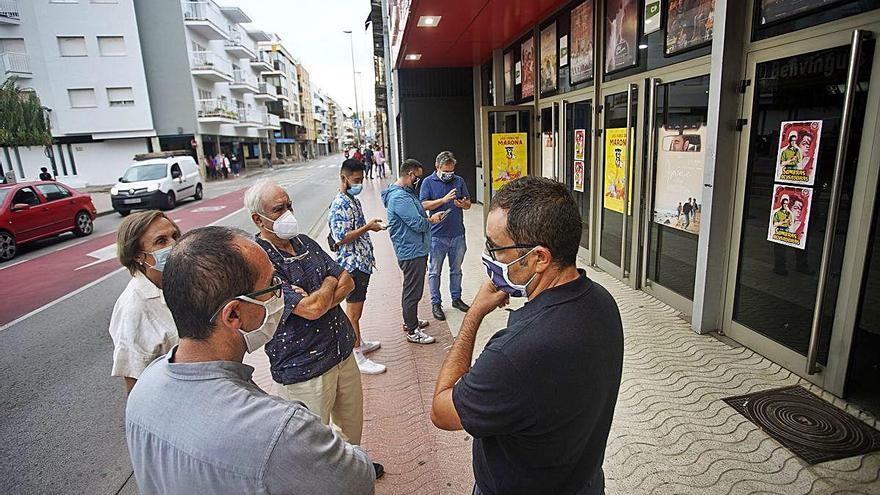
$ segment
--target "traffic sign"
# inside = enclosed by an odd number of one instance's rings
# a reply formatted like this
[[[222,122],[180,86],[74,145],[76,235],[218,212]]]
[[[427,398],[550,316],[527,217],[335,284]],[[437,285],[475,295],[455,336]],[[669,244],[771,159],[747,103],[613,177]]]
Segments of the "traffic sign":
[[[354,118],[353,123],[354,128],[359,129],[363,128],[363,123],[361,119],[355,119]]]

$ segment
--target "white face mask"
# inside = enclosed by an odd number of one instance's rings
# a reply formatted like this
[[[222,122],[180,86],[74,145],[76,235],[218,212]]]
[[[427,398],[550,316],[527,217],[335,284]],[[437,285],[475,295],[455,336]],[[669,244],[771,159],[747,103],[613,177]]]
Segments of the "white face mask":
[[[279,325],[284,306],[284,299],[273,295],[273,297],[267,301],[261,301],[245,296],[239,296],[237,299],[262,306],[266,313],[263,322],[257,329],[250,331],[239,329],[239,331],[243,336],[246,343],[248,353],[252,353],[267,344],[273,337]]]
[[[281,216],[273,221],[267,217],[261,214],[257,214],[266,220],[273,222],[272,229],[267,228],[265,229],[282,239],[290,239],[298,235],[299,235],[298,222],[291,210],[286,210]]]

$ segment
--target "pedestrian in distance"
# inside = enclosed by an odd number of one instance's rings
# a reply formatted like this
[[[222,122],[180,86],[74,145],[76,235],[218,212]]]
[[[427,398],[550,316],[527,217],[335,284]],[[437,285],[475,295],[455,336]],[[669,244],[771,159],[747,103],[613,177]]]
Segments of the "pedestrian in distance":
[[[287,399],[301,401],[326,424],[333,423],[340,429],[344,438],[354,444],[360,444],[363,430],[363,398],[360,373],[353,353],[356,337],[353,327],[340,304],[356,287],[353,278],[313,240],[300,232],[289,195],[283,188],[268,180],[260,180],[245,193],[245,205],[259,231],[254,240],[267,254],[283,286],[284,307],[277,332],[265,347],[270,363],[273,380],[283,385],[282,392]]]
[[[169,252],[180,237],[181,231],[174,221],[158,210],[150,210],[131,214],[122,221],[117,230],[117,255],[121,265],[127,268],[132,277],[113,307],[109,329],[114,346],[111,376],[123,377],[127,393],[131,391],[143,371],[153,360],[169,351],[178,341],[174,323],[163,296],[163,272]]]
[[[346,300],[346,313],[355,333],[354,355],[360,372],[364,374],[379,374],[386,371],[386,367],[367,358],[365,354],[378,350],[382,344],[378,341],[367,341],[363,339],[360,327],[360,323],[370,278],[376,266],[373,245],[370,238],[370,232],[378,232],[384,229],[380,219],[376,218],[367,223],[364,215],[363,208],[357,197],[363,190],[364,173],[358,162],[352,158],[344,161],[341,167],[339,192],[330,205],[328,217],[329,229],[335,250],[337,263],[349,273],[354,281],[355,287]]]
[[[377,171],[381,178],[385,178],[386,176],[384,164],[385,162],[384,155],[381,150],[381,148],[377,145],[373,154],[373,157]]]
[[[528,176],[505,185],[494,195],[487,219],[485,251],[481,257],[490,279],[483,283],[439,373],[432,404],[432,422],[442,430],[466,430],[473,438],[473,468],[476,494],[531,494],[540,493],[590,495],[604,493],[603,460],[620,384],[623,358],[623,330],[618,307],[610,294],[575,266],[582,228],[579,207],[566,186],[550,179]],[[509,302],[511,297],[528,298],[528,304],[509,314],[507,327],[494,335],[471,367],[476,332],[486,315]]]
[[[224,178],[224,179],[228,179],[229,176],[231,171],[230,168],[230,162],[226,154],[224,153],[222,154],[221,155],[221,165],[223,170]]]
[[[356,147],[353,154],[353,158],[358,161],[362,163],[364,158],[362,153],[360,149],[360,147]]]
[[[463,216],[463,211],[471,208],[471,202],[467,186],[463,178],[455,174],[457,161],[452,151],[443,151],[436,156],[435,163],[436,171],[425,178],[420,189],[420,198],[423,208],[431,214],[441,213],[445,215],[442,221],[431,226],[431,247],[429,261],[428,280],[431,298],[433,316],[439,320],[445,320],[440,289],[443,265],[448,258],[449,265],[449,278],[451,306],[465,313],[470,308],[462,299],[462,274],[461,267],[467,249]]]
[[[237,154],[233,153],[231,157],[231,161],[230,161],[232,172],[234,177],[239,177],[240,173],[240,166]],[[271,161],[270,164],[271,166]]]
[[[49,181],[54,180],[52,174],[49,173],[47,167],[41,167],[41,172],[39,175],[39,179],[43,181]]]
[[[373,179],[373,152],[369,144],[365,149],[363,153],[364,164],[364,168],[366,172],[370,179]]]
[[[207,156],[205,158],[205,166],[209,179],[213,180],[217,180],[217,171],[216,167],[215,162],[211,157]]]
[[[439,223],[445,214],[441,213],[428,216],[420,203],[415,189],[423,174],[423,166],[417,160],[409,159],[402,163],[398,180],[382,193],[383,203],[387,210],[388,220],[388,227],[399,265],[404,277],[402,292],[403,329],[409,342],[421,344],[429,344],[435,341],[434,337],[421,331],[428,326],[428,322],[418,318],[418,305],[423,293],[430,245],[430,226]]]
[[[264,493],[271,494],[328,493],[374,494],[375,470],[364,450],[346,442],[301,403],[266,394],[252,380],[254,369],[242,362],[245,354],[259,349],[272,337],[285,310],[282,284],[264,250],[242,232],[222,226],[198,228],[184,235],[169,256],[164,275],[165,295],[181,342],[147,368],[129,398],[126,409],[126,437],[138,491],[143,495]]]

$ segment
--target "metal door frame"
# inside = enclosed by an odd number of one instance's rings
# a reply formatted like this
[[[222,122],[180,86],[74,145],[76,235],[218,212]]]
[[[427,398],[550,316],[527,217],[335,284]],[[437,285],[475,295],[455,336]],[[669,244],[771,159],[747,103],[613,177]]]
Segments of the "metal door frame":
[[[595,183],[598,172],[597,171],[598,142],[596,135],[595,119],[597,114],[594,93],[585,93],[574,97],[564,99],[560,101],[559,119],[561,123],[561,137],[559,149],[559,158],[560,168],[566,165],[567,155],[567,136],[568,132],[566,118],[567,106],[582,103],[590,103],[590,113],[588,117],[591,127],[591,134],[585,137],[585,155],[589,153],[591,167],[589,171],[593,180],[593,186],[590,190],[587,200],[590,207],[589,218],[583,218],[582,221],[590,223],[588,242],[588,247],[579,246],[586,251],[587,259],[590,263],[594,263],[594,248],[596,241],[595,233],[596,227],[594,215],[595,211],[596,191]]]
[[[840,282],[831,337],[827,367],[820,367],[810,374],[807,357],[733,320],[733,315],[742,233],[743,210],[746,191],[746,175],[748,167],[750,134],[748,126],[741,132],[738,153],[735,193],[733,203],[731,240],[722,328],[728,336],[815,384],[839,396],[843,395],[850,350],[856,319],[862,280],[879,174],[870,164],[880,161],[880,72],[880,47],[876,43],[861,142],[858,150],[849,149],[849,153],[858,152],[858,157],[853,202],[849,221]],[[754,80],[757,64],[815,51],[852,45],[852,30],[842,30],[793,43],[760,50],[747,54],[745,79]],[[756,84],[747,87],[742,99],[742,117],[752,119],[754,90]],[[874,33],[874,39],[880,42],[880,23],[875,22],[858,27]],[[817,345],[814,339],[811,349]]]
[[[536,107],[532,103],[523,105],[481,106],[480,111],[480,136],[483,155],[484,197],[484,205],[490,205],[492,197],[492,159],[491,140],[488,135],[488,121],[490,112],[518,112],[527,111],[530,115],[531,132],[527,131],[528,163],[527,168],[529,175],[534,173],[535,165],[540,156],[535,147]],[[486,219],[488,215],[488,207],[483,207],[483,226],[485,234]],[[519,118],[516,125],[519,127]]]

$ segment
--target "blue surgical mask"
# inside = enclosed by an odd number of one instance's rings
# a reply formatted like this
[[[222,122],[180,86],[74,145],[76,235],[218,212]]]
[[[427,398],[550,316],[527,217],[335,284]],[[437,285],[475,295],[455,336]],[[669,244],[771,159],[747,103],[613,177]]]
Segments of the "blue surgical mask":
[[[352,184],[347,191],[353,196],[359,195],[362,191],[363,189],[363,185],[361,184]]]
[[[451,182],[454,178],[456,173],[452,172],[438,172],[438,175],[441,180],[442,181],[446,183]]]
[[[536,273],[523,285],[519,285],[512,282],[509,277],[509,266],[522,260],[534,251],[538,247],[535,247],[525,254],[508,264],[504,264],[492,259],[486,252],[482,253],[482,261],[486,269],[489,278],[497,289],[501,290],[507,293],[512,297],[527,297],[528,293],[527,286],[532,283],[537,275]]]
[[[157,250],[151,253],[144,253],[146,254],[150,254],[154,257],[155,265],[150,265],[144,262],[145,265],[160,273],[164,271],[164,268],[167,261],[168,256],[173,246],[168,246],[168,247]]]

